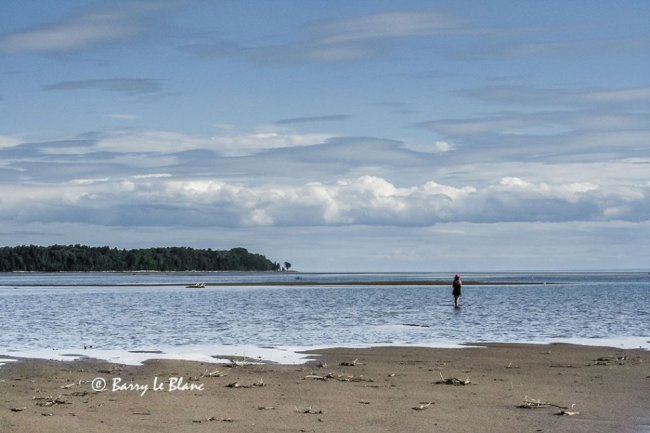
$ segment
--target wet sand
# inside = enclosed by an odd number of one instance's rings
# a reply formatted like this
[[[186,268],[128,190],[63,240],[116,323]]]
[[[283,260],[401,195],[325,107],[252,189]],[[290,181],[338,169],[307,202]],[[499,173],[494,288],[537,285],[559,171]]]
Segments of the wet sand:
[[[19,360],[0,367],[0,432],[352,432],[648,432],[650,426],[650,352],[563,344],[545,345],[495,344],[484,348],[444,349],[385,347],[365,349],[320,349],[317,361],[300,366],[233,364],[228,365],[184,361],[152,360],[141,366],[128,366],[93,360],[66,362],[38,360]],[[538,408],[522,408],[526,400],[550,403]],[[101,387],[104,380],[107,388],[101,392],[94,391],[92,386]],[[561,411],[575,414],[559,415]]]

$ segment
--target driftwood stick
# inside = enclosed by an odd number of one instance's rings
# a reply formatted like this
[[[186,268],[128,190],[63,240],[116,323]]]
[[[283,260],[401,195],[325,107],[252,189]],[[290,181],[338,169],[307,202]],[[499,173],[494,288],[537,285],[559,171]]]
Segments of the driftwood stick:
[[[551,407],[555,407],[562,410],[568,410],[570,407],[563,406],[548,402],[544,402],[540,400],[532,399],[525,397],[523,404],[517,407],[524,408],[534,408]]]
[[[373,382],[374,380],[370,378],[365,377],[362,375],[357,376],[347,375],[349,376],[343,375],[336,375],[332,373],[328,373],[324,375],[310,374],[303,377],[303,380],[310,379],[326,381],[331,379],[343,382]]]

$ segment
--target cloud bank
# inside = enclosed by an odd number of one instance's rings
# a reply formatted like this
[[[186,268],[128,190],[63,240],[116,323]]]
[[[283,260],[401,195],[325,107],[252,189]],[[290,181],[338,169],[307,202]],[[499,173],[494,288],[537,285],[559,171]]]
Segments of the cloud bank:
[[[212,227],[291,226],[328,226],[351,225],[420,227],[451,222],[489,223],[504,222],[552,222],[617,220],[634,222],[648,221],[650,214],[650,185],[629,186],[601,185],[591,182],[551,183],[535,183],[516,177],[504,177],[495,184],[480,186],[450,186],[431,181],[417,185],[399,187],[380,177],[365,176],[328,183],[313,182],[301,185],[274,185],[250,186],[213,179],[176,179],[165,172],[124,178],[99,178],[77,179],[58,185],[2,187],[2,207],[0,219],[27,222],[77,222],[91,224],[126,226],[197,226]]]

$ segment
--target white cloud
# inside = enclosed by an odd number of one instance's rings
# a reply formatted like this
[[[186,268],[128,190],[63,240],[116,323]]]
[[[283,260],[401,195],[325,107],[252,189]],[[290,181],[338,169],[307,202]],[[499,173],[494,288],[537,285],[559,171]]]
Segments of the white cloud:
[[[309,27],[306,34],[302,34],[297,42],[265,46],[245,47],[223,41],[214,45],[200,43],[188,46],[189,50],[200,56],[206,57],[241,56],[261,63],[279,65],[352,61],[376,56],[387,49],[385,42],[392,42],[402,39],[455,33],[465,22],[451,16],[426,10],[406,11],[394,11],[323,22]]]
[[[423,123],[422,125],[430,128],[443,134],[447,134],[452,136],[473,135],[480,135],[488,133],[497,134],[523,134],[540,135],[550,130],[554,133],[557,131],[565,132],[568,128],[562,126],[560,121],[554,122],[549,120],[546,112],[537,117],[533,115],[520,115],[502,116],[468,119],[447,119]]]
[[[307,146],[320,144],[334,137],[334,134],[322,133],[298,133],[281,128],[262,127],[256,131],[248,133],[232,134],[215,136],[210,139],[213,144],[212,148],[220,154],[227,156],[243,156],[250,155],[265,150],[281,148],[287,148],[299,146]]]
[[[548,88],[540,88],[525,86],[487,86],[464,91],[463,94],[491,102],[506,104],[514,103],[523,105],[554,106],[568,105],[573,106],[585,106],[592,108],[594,103],[601,106],[629,104],[650,104],[650,87],[622,88],[584,88],[580,89]]]
[[[455,146],[447,141],[441,140],[436,141],[424,144],[416,143],[405,143],[404,147],[413,150],[417,152],[437,154],[449,152],[453,150]]]
[[[606,102],[619,102],[623,103],[628,102],[641,102],[650,103],[650,87],[641,87],[639,88],[607,90],[594,90],[577,93],[574,95],[578,99],[587,102]]]
[[[218,129],[226,131],[230,131],[236,129],[236,125],[229,123],[215,123],[213,126]]]
[[[237,132],[232,129],[226,130],[222,134],[213,136],[193,135],[161,130],[134,130],[128,129],[111,131],[98,139],[95,148],[115,152],[144,152],[171,153],[197,149],[210,150],[220,155],[230,157],[251,155],[265,150],[321,144],[334,136],[326,133],[314,133],[300,134],[288,129],[277,126],[260,126],[253,132]]]
[[[498,183],[481,187],[467,185],[459,187],[430,181],[412,186],[398,186],[380,177],[364,176],[327,183],[312,182],[301,185],[269,185],[251,186],[214,179],[177,179],[162,173],[151,175],[135,175],[128,178],[83,178],[57,185],[2,187],[3,206],[0,215],[2,219],[32,221],[74,221],[94,223],[98,220],[110,225],[129,225],[272,226],[380,225],[387,226],[428,226],[444,222],[561,221],[590,221],[611,219],[635,221],[648,220],[648,187],[625,185],[601,185],[591,182],[552,183],[540,182],[534,183],[518,177],[504,177]]]
[[[429,35],[455,28],[459,25],[458,21],[442,14],[423,11],[394,11],[333,22],[320,25],[312,30],[317,34],[317,41],[322,44],[341,44],[387,38],[400,38]]]
[[[108,79],[99,79],[83,80],[65,81],[49,84],[42,88],[47,91],[65,91],[87,89],[96,89],[121,93],[128,95],[133,95],[158,94],[162,89],[162,80],[153,78],[110,78]]]
[[[146,174],[136,175],[130,176],[134,179],[141,179],[160,178],[168,178],[172,177],[172,175],[168,173],[153,173],[151,174]]]
[[[138,26],[125,13],[114,11],[113,12],[93,13],[76,18],[64,23],[55,24],[39,29],[11,34],[0,39],[0,50],[7,52],[63,52],[87,48],[94,45],[126,39],[135,36],[139,31]]]
[[[113,113],[105,115],[107,116],[107,117],[118,120],[134,120],[138,119],[138,116],[133,114],[121,113]]]
[[[115,130],[107,133],[99,138],[95,146],[96,148],[115,152],[149,152],[172,153],[187,150],[209,147],[210,140],[200,136],[194,136],[170,131],[152,130],[146,130],[142,131],[138,130],[124,129],[126,130]]]
[[[548,111],[499,114],[473,118],[443,119],[420,123],[419,126],[431,130],[446,141],[456,143],[458,150],[464,150],[464,158],[477,162],[483,160],[501,161],[516,160],[522,161],[543,160],[549,163],[560,163],[569,161],[569,159],[593,162],[634,157],[647,157],[649,150],[647,144],[650,140],[650,119],[642,113],[634,112],[599,110],[587,111]],[[463,152],[454,152],[456,156]]]
[[[545,182],[541,182],[536,184],[517,177],[504,177],[500,180],[499,185],[491,186],[494,190],[501,192],[516,192],[523,193],[529,198],[535,195],[555,199],[560,199],[569,202],[575,202],[586,193],[599,190],[599,186],[590,182],[581,182],[557,184],[549,184]],[[620,198],[625,200],[625,195],[621,195]],[[635,198],[637,199],[644,197],[642,195]]]
[[[110,181],[110,179],[108,178],[96,178],[94,179],[75,179],[70,182],[71,183],[75,185],[90,185],[98,183],[106,183]]]
[[[18,145],[24,142],[24,140],[20,138],[11,136],[4,136],[0,135],[0,149],[13,147]]]
[[[140,2],[135,2],[124,6],[89,13],[38,28],[6,35],[0,38],[0,51],[12,53],[31,52],[39,52],[62,53],[90,48],[94,46],[131,39],[141,33],[143,27],[142,20],[152,13],[168,7],[167,2],[152,3]]]

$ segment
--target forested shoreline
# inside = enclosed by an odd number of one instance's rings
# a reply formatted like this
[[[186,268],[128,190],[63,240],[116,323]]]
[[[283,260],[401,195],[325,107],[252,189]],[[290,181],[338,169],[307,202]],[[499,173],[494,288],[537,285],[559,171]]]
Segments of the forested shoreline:
[[[79,245],[55,245],[49,246],[23,245],[11,247],[0,247],[0,272],[30,271],[51,272],[136,271],[275,271],[280,270],[280,264],[271,261],[261,254],[251,253],[244,248],[233,248],[229,250],[195,249],[187,247],[169,247],[134,249],[119,249],[106,246],[98,247]]]

